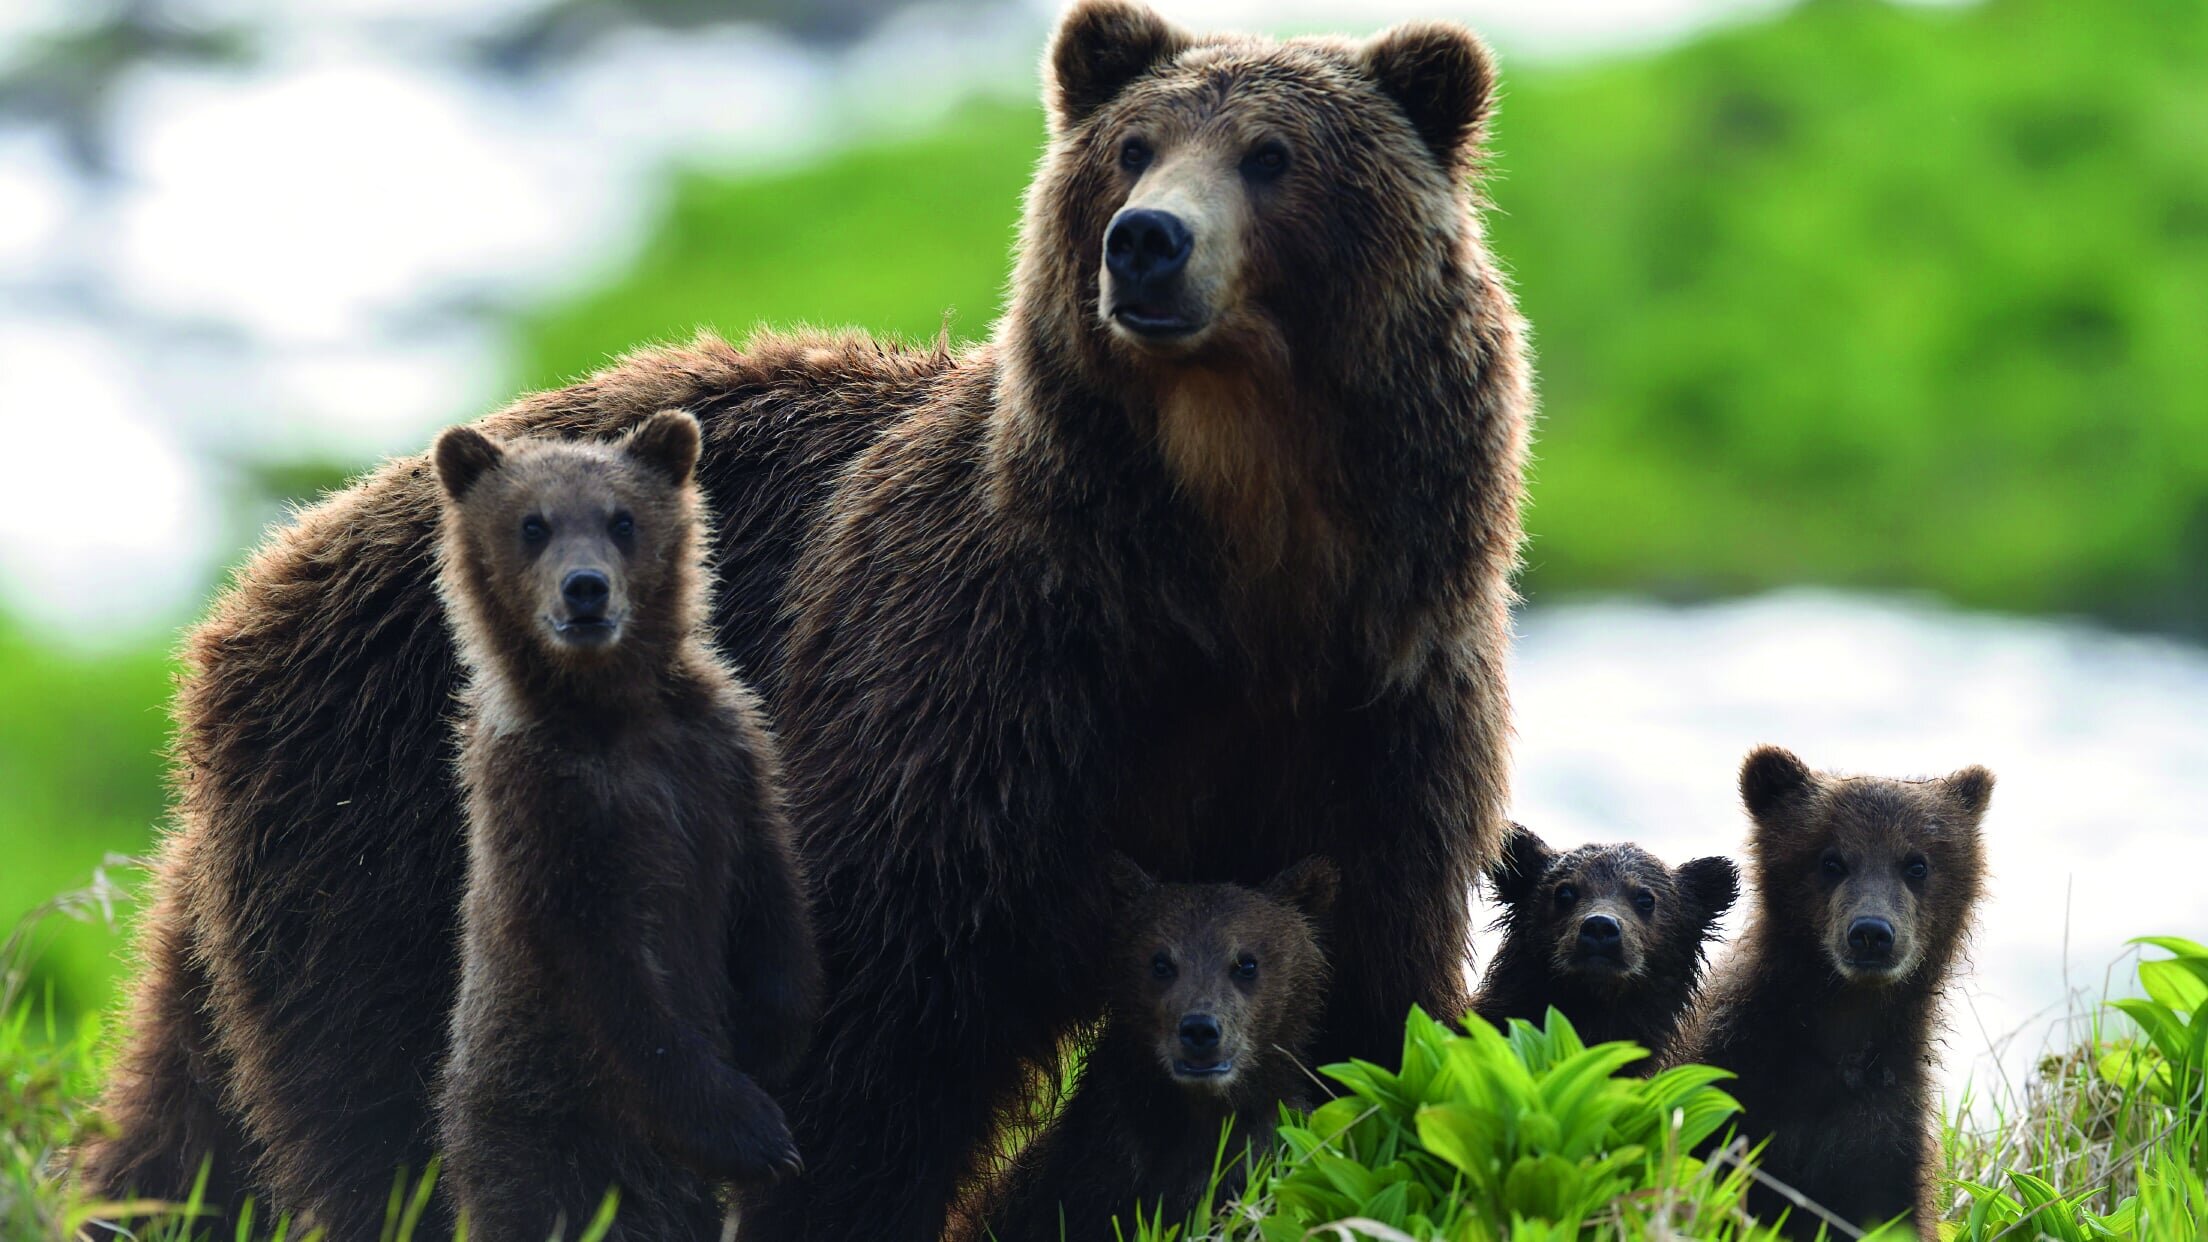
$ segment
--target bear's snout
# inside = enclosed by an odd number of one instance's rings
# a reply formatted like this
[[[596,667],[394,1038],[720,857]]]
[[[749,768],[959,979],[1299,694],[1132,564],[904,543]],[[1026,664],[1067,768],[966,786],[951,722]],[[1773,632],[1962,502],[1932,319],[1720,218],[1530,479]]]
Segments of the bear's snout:
[[[610,597],[610,583],[605,573],[594,569],[580,569],[569,572],[562,580],[561,591],[570,619],[574,621],[596,621],[604,618]]]
[[[1584,919],[1579,927],[1578,946],[1582,956],[1621,960],[1623,953],[1623,939],[1621,925],[1615,917],[1607,914],[1595,914]]]
[[[1117,213],[1106,233],[1104,265],[1112,283],[1107,300],[1111,317],[1131,331],[1145,337],[1173,337],[1186,335],[1201,326],[1183,305],[1185,277],[1195,246],[1195,233],[1181,216],[1161,209],[1129,207]]]
[[[1877,967],[1889,964],[1892,960],[1895,941],[1894,927],[1887,919],[1874,917],[1858,917],[1851,922],[1847,934],[1847,940],[1853,964],[1859,967]]]

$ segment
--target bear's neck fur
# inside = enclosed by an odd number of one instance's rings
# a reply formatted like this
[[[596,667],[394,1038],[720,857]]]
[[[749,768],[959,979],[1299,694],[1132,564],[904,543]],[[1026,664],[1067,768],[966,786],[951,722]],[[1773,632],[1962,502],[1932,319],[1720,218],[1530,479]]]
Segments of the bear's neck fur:
[[[1232,353],[1195,361],[1134,360],[1096,313],[1097,261],[1052,235],[1054,176],[1048,165],[1033,188],[1013,288],[1018,291],[984,353],[994,397],[982,462],[992,503],[1049,556],[1141,566],[1171,602],[1218,614],[1244,647],[1280,646],[1288,659],[1309,662],[1314,645],[1346,638],[1345,648],[1405,668],[1434,651],[1466,605],[1508,605],[1458,598],[1466,565],[1491,557],[1515,567],[1526,415],[1531,404],[1517,312],[1481,248],[1467,201],[1459,193],[1438,209],[1462,216],[1453,238],[1443,229],[1417,286],[1355,307],[1327,307],[1269,341],[1244,337]]]
[[[1757,996],[1747,1007],[1752,1027],[1741,1034],[1772,1041],[1801,1069],[1836,1077],[1849,1092],[1896,1091],[1922,1106],[1942,997],[1959,945],[1934,942],[1909,976],[1883,984],[1850,981],[1841,976],[1811,930],[1798,927],[1799,920],[1761,907],[1739,946],[1738,977],[1754,980]]]

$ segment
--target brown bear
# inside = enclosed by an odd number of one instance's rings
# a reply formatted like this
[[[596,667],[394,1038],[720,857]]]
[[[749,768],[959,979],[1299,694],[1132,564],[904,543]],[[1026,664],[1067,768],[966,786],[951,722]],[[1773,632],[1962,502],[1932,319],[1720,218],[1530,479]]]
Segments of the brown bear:
[[[817,1003],[818,965],[771,746],[755,696],[718,661],[706,632],[700,514],[691,478],[701,441],[692,416],[670,411],[650,418],[618,446],[524,441],[503,447],[472,428],[454,428],[437,441],[432,460],[447,497],[440,580],[458,650],[472,674],[461,723],[460,778],[468,799],[469,859],[462,923],[462,972],[439,1108],[445,1185],[471,1236],[499,1242],[578,1236],[610,1188],[620,1196],[611,1238],[718,1239],[723,1217],[715,1182],[759,1182],[796,1171],[799,1160],[780,1109],[755,1079],[785,1070],[801,1048]]]
[[[1620,1040],[1637,1043],[1651,1055],[1631,1069],[1651,1070],[1667,1049],[1700,984],[1706,938],[1739,895],[1738,869],[1728,857],[1696,858],[1674,870],[1633,844],[1585,845],[1560,854],[1522,826],[1514,825],[1501,861],[1489,869],[1490,886],[1504,908],[1497,924],[1505,934],[1473,1000],[1474,1011],[1501,1027],[1514,1017],[1540,1025],[1552,1006],[1564,1015],[1587,1044]]]
[[[1976,765],[1935,780],[1909,781],[1813,772],[1788,750],[1763,746],[1747,757],[1739,781],[1753,823],[1751,866],[1756,892],[1751,924],[1705,988],[1669,1059],[1719,1066],[1738,1076],[1725,1086],[1744,1106],[1737,1132],[1753,1143],[1768,1140],[1760,1168],[1847,1225],[1861,1227],[1903,1216],[1927,1242],[1936,1238],[1941,1155],[1929,1073],[1940,999],[1965,938],[1984,872],[1980,827],[1995,780]],[[1826,1221],[1760,1184],[1751,1190],[1750,1209],[1767,1221],[1787,1210],[1789,1236],[1812,1238]]]
[[[820,1030],[784,1099],[807,1168],[744,1218],[766,1238],[932,1239],[1025,1087],[1099,1004],[1086,988],[1108,946],[1113,911],[1093,880],[1115,847],[1171,882],[1258,882],[1305,855],[1333,856],[1343,871],[1330,944],[1338,978],[1311,1052],[1318,1061],[1391,1054],[1409,1006],[1464,1013],[1470,887],[1499,848],[1507,796],[1506,654],[1530,400],[1521,322],[1482,240],[1469,189],[1494,88],[1487,53],[1458,26],[1407,24],[1365,41],[1192,36],[1132,3],[1092,0],[1064,17],[1047,58],[1051,136],[1024,218],[1009,308],[989,341],[956,355],[820,336],[652,352],[488,419],[491,436],[608,439],[662,408],[689,408],[706,429],[699,484],[717,517],[715,636],[766,698],[780,735],[794,821],[813,882],[829,991]],[[424,1070],[443,1056],[464,849],[445,720],[459,676],[431,586],[437,488],[419,458],[396,461],[278,533],[191,639],[179,709],[183,848],[170,872],[188,969],[146,983],[197,1022],[211,1054],[126,1091],[200,1100],[261,1148],[256,1177],[278,1200],[381,1213],[392,1168],[426,1156]],[[155,1173],[176,1158],[126,1131]]]
[[[1126,894],[1122,931],[1107,967],[1108,1013],[1064,1110],[1020,1152],[961,1235],[998,1242],[1109,1242],[1136,1234],[1135,1215],[1179,1223],[1196,1208],[1218,1169],[1220,1204],[1240,1192],[1253,1156],[1276,1146],[1280,1105],[1305,1109],[1318,1081],[1303,1058],[1323,1011],[1328,969],[1320,932],[1337,893],[1338,871],[1329,860],[1306,860],[1255,889],[1234,885],[1157,884],[1130,861],[1119,864],[1119,892]]]

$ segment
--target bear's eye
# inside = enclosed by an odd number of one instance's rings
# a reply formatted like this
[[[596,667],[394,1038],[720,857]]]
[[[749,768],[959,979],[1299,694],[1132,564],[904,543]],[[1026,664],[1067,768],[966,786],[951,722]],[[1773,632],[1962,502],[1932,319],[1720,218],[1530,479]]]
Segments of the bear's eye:
[[[1269,141],[1256,146],[1244,159],[1242,170],[1245,176],[1254,181],[1270,181],[1276,179],[1286,171],[1290,162],[1289,153],[1285,145],[1277,141]]]
[[[521,524],[521,538],[526,545],[535,546],[544,544],[549,538],[551,531],[550,524],[542,517],[535,514],[524,518]]]
[[[1833,878],[1845,877],[1848,869],[1844,860],[1835,852],[1827,851],[1821,859],[1821,870],[1826,877]]]
[[[634,523],[631,515],[625,512],[615,514],[609,522],[608,527],[610,534],[618,540],[626,540],[632,537],[634,533]]]
[[[1554,896],[1556,903],[1560,908],[1567,908],[1576,902],[1578,895],[1576,887],[1570,884],[1561,884],[1556,888]]]
[[[1119,161],[1122,168],[1129,171],[1140,171],[1149,165],[1153,157],[1152,148],[1141,138],[1130,138],[1123,143],[1120,152]]]
[[[1636,908],[1642,916],[1646,917],[1652,915],[1656,906],[1656,896],[1652,891],[1642,890],[1635,894],[1633,900]]]
[[[1912,881],[1921,881],[1928,877],[1929,871],[1929,861],[1922,857],[1914,857],[1905,864],[1904,871],[1906,878]]]
[[[1159,980],[1170,980],[1176,977],[1177,969],[1170,957],[1162,951],[1154,955],[1151,965],[1152,976]]]
[[[1232,967],[1232,974],[1236,979],[1247,982],[1256,979],[1258,972],[1258,963],[1256,958],[1252,955],[1245,953],[1237,958]]]

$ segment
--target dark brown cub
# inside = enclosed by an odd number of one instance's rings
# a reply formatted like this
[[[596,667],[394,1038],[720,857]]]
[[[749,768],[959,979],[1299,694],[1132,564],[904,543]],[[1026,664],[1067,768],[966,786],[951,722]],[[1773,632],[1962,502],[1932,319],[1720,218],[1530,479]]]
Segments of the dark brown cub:
[[[1669,1047],[1701,981],[1705,943],[1713,927],[1739,896],[1738,870],[1730,858],[1699,857],[1674,870],[1633,844],[1587,845],[1559,854],[1524,827],[1514,825],[1503,860],[1488,870],[1488,879],[1504,908],[1498,922],[1505,935],[1475,997],[1474,1010],[1499,1025],[1514,1017],[1540,1024],[1549,1008],[1559,1009],[1587,1043],[1630,1040],[1652,1054],[1637,1068],[1651,1068]]]
[[[1749,755],[1739,779],[1749,813],[1756,897],[1753,919],[1740,944],[1713,976],[1671,1059],[1717,1065],[1739,1076],[1727,1086],[1745,1107],[1739,1131],[1752,1142],[1769,1139],[1761,1167],[1844,1222],[1859,1226],[1905,1217],[1927,1241],[1936,1237],[1940,1148],[1929,1080],[1939,1001],[1964,940],[1984,875],[1980,825],[1994,783],[1991,773],[1975,765],[1938,779],[1910,781],[1813,772],[1788,750],[1763,746]],[[1787,1209],[1787,1201],[1759,1186],[1750,1207],[1767,1220]],[[1791,1236],[1810,1238],[1823,1222],[1816,1214],[1795,1209],[1788,1222]]]
[[[1335,899],[1339,873],[1329,860],[1307,859],[1255,889],[1232,885],[1159,884],[1124,857],[1115,863],[1126,923],[1111,961],[1107,1023],[1084,1064],[1076,1091],[1064,1110],[1017,1158],[968,1232],[1004,1242],[1105,1242],[1134,1233],[1133,1212],[1178,1222],[1196,1207],[1220,1158],[1223,1127],[1228,1137],[1219,1202],[1240,1192],[1253,1154],[1272,1149],[1281,1103],[1304,1109],[1313,1084],[1304,1053],[1324,1012],[1328,973],[1320,932]]]
[[[485,1242],[530,1242],[579,1235],[610,1188],[619,1194],[615,1239],[718,1238],[723,1214],[716,1183],[759,1184],[796,1171],[799,1159],[780,1109],[755,1078],[780,1072],[799,1051],[815,1011],[818,971],[770,741],[753,694],[720,663],[705,637],[699,503],[692,481],[700,431],[688,413],[665,412],[617,444],[496,442],[468,427],[447,431],[432,455],[446,497],[441,584],[457,646],[474,676],[464,699],[460,769],[470,821],[461,982],[439,1101],[439,1127],[454,1208]]]

